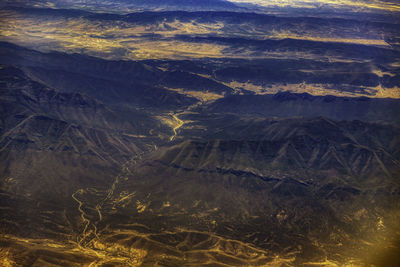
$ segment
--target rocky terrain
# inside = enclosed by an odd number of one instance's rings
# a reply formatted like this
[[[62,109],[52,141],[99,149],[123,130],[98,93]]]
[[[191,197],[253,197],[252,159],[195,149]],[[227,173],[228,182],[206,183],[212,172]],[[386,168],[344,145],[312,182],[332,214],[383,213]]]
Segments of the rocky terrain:
[[[344,1],[315,8],[316,3],[291,1],[286,7],[275,1],[268,5],[255,1],[91,1],[65,1],[0,1],[0,266],[398,266],[400,262],[400,95],[399,4],[386,1]]]

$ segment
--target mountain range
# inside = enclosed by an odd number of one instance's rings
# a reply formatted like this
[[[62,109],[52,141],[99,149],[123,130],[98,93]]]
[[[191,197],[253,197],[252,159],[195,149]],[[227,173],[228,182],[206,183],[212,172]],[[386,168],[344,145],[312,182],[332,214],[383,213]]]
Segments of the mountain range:
[[[400,170],[400,64],[397,3],[349,1],[336,7],[329,4],[313,11],[308,2],[297,2],[285,7],[217,0],[191,1],[70,1],[1,1],[0,60],[0,266],[399,266]]]

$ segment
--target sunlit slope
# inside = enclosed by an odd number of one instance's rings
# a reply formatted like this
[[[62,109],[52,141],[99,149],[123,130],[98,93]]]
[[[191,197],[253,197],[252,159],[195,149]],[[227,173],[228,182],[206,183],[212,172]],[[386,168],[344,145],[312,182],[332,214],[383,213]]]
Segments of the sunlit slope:
[[[392,1],[373,0],[371,1],[344,0],[318,0],[314,1],[308,0],[287,0],[281,1],[275,0],[271,1],[263,0],[230,0],[231,2],[236,3],[246,3],[255,4],[264,7],[276,7],[307,8],[313,9],[320,8],[332,8],[349,10],[354,11],[367,11],[371,12],[375,11],[393,11],[400,12],[400,4],[396,0]]]
[[[26,7],[46,8],[63,9],[72,9],[87,10],[99,12],[126,13],[137,11],[150,10],[156,11],[173,10],[198,11],[201,10],[207,11],[226,10],[246,10],[246,8],[241,8],[230,1],[222,0],[111,0],[98,1],[94,0],[55,0],[51,1],[43,0],[39,0],[34,2],[21,0],[12,1],[8,0],[1,0],[0,4],[13,6]]]
[[[265,10],[279,12],[286,11],[293,11],[293,9],[297,9],[310,12],[328,11],[333,13],[356,12],[377,13],[400,12],[400,4],[395,0],[374,0],[370,1],[348,0],[319,0],[315,1],[307,0],[287,0],[281,1],[275,0],[271,1],[263,0],[200,0],[196,1],[168,0],[154,0],[148,1],[138,0],[126,1],[128,0],[105,1],[100,1],[90,0],[86,1],[78,0],[54,0],[52,1],[40,0],[33,2],[21,0],[12,1],[10,0],[3,0],[1,3],[8,5],[13,5],[27,7],[55,8],[81,9],[94,11],[124,13],[141,10],[185,10],[189,11],[204,10],[210,11],[215,10],[239,10],[248,12],[261,11]]]
[[[345,60],[338,62],[321,61],[316,59],[271,58],[259,60],[235,59],[205,59],[189,61],[163,60],[150,60],[139,62],[114,60],[110,61],[98,58],[58,53],[43,53],[23,48],[7,43],[2,43],[0,63],[21,65],[32,78],[51,87],[67,92],[83,92],[106,103],[123,103],[142,107],[155,105],[160,109],[170,108],[178,105],[187,106],[199,101],[213,100],[233,94],[254,94],[261,95],[289,91],[299,93],[305,92],[312,95],[330,95],[354,97],[364,96],[382,98],[399,98],[399,68],[394,62],[398,56],[396,52],[366,47],[362,47],[358,54],[362,61]],[[343,45],[340,52],[356,56],[353,46]],[[284,41],[272,44],[274,47],[291,46],[292,41]],[[297,45],[297,49],[307,50],[307,45],[302,48]],[[322,45],[317,49],[323,49]]]
[[[251,40],[274,40],[291,39],[330,43],[345,43],[389,47],[392,43],[397,44],[398,27],[394,24],[371,22],[367,24],[355,20],[320,18],[292,18],[278,17],[249,13],[242,13],[216,12],[195,12],[135,13],[124,15],[93,14],[77,11],[42,9],[12,9],[2,9],[0,16],[3,22],[1,29],[2,40],[9,41],[46,51],[55,50],[84,53],[117,59],[181,58],[218,57],[268,57],[268,53],[254,55]],[[192,42],[182,39],[182,35],[187,36],[235,38],[248,39],[250,44],[237,43],[242,47],[242,51],[230,52],[232,44],[219,44],[214,41],[208,42]],[[279,51],[284,55],[291,50],[286,51]],[[311,49],[308,54],[316,54]]]
[[[164,88],[199,99],[217,99],[217,95],[204,95],[198,92],[210,91],[215,94],[215,88],[219,88],[217,94],[244,91],[260,94],[269,94],[281,91],[306,92],[315,95],[333,94],[339,96],[399,97],[399,71],[400,53],[398,47],[399,28],[395,21],[378,22],[373,17],[366,23],[356,18],[351,19],[319,17],[281,17],[251,13],[225,12],[143,12],[124,15],[91,13],[87,11],[42,9],[6,8],[0,11],[1,21],[0,40],[17,44],[44,52],[55,51],[69,53],[78,53],[110,60],[179,60],[196,59],[197,68],[208,60],[208,65],[189,71],[152,64],[154,69],[141,68],[140,72],[147,75],[152,72]],[[31,73],[46,82],[47,73],[36,69]],[[92,80],[87,87],[101,86],[99,82]],[[81,73],[79,77],[67,79],[71,82],[83,78]],[[103,82],[103,87],[116,87],[107,82]],[[158,88],[151,87],[146,90],[156,90],[163,94]],[[53,83],[48,85],[59,87],[63,85]],[[183,100],[171,99],[172,102]],[[126,80],[119,80],[126,84]]]
[[[329,266],[396,266],[400,248],[398,244],[400,149],[400,67],[399,32],[396,4],[389,1],[280,1],[280,8],[274,0],[262,8],[254,4],[235,6],[228,2],[208,0],[196,1],[171,0],[160,2],[156,0],[96,1],[0,1],[0,266]]]

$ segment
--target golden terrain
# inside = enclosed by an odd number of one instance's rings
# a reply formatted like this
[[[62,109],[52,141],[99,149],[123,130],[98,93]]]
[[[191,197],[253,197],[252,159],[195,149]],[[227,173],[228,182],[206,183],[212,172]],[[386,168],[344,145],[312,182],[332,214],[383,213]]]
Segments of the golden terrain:
[[[138,215],[148,210],[149,204],[146,199],[141,199],[136,196],[136,192],[123,191],[117,194],[116,186],[125,187],[119,183],[127,181],[131,166],[141,159],[141,155],[137,155],[125,164],[108,189],[82,188],[75,191],[71,196],[75,203],[76,215],[74,219],[78,227],[67,239],[25,238],[6,234],[0,235],[0,265],[5,266],[24,266],[18,262],[26,262],[27,258],[32,266],[85,266],[89,267],[102,266],[153,266],[162,265],[166,262],[174,262],[176,266],[268,266],[297,266],[295,260],[298,252],[283,252],[279,255],[244,242],[230,239],[214,234],[212,230],[207,232],[177,227],[172,231],[153,232],[144,224],[133,222],[129,224],[118,224],[110,225],[104,221],[104,215],[127,206],[136,206]],[[178,117],[192,111],[188,109],[180,112],[170,113],[160,117],[163,122],[171,127],[173,132],[169,139],[173,143],[179,134],[179,129],[185,124],[191,122]],[[330,259],[306,262],[302,266],[366,266],[361,261],[349,257],[346,264],[340,263]],[[158,241],[163,240],[174,239],[175,236],[185,236],[181,241],[173,245]],[[384,237],[378,245],[383,252],[390,245]],[[152,259],[153,265],[142,265],[147,257]],[[164,208],[169,208],[175,204],[168,201],[162,204]],[[381,219],[375,226],[382,230],[385,226]],[[372,250],[378,244],[366,244]],[[201,214],[192,214],[195,218],[204,216]],[[210,221],[209,225],[217,225],[217,221]]]
[[[29,262],[31,266],[85,266],[89,267],[102,266],[153,266],[162,265],[166,262],[173,262],[172,266],[272,266],[296,266],[296,257],[301,251],[283,252],[279,254],[257,247],[251,244],[217,235],[212,231],[201,231],[188,228],[176,227],[172,230],[159,232],[150,230],[147,225],[133,221],[129,224],[110,224],[105,220],[105,216],[128,206],[135,206],[138,214],[150,212],[148,200],[138,197],[135,191],[117,191],[116,188],[126,190],[123,183],[128,180],[132,167],[141,159],[142,155],[138,155],[124,164],[119,175],[114,178],[114,182],[107,188],[80,188],[70,196],[76,211],[72,223],[78,226],[73,228],[71,235],[67,239],[55,238],[27,238],[4,234],[0,236],[0,265],[5,266],[22,266],[21,262]],[[181,115],[191,112],[192,106],[185,110],[167,114],[159,118],[172,128],[172,134],[169,139],[171,143],[176,140],[180,128],[190,121],[180,118]],[[346,264],[327,259],[316,261],[305,262],[302,266],[365,266],[360,261],[349,257]],[[173,201],[167,201],[162,204],[167,209],[174,206]],[[142,265],[148,257],[152,259],[152,265]],[[205,216],[201,213],[191,215],[203,220]],[[377,224],[376,228],[385,228],[381,219]],[[159,240],[180,240],[173,244]],[[216,225],[219,221],[209,221],[209,225]],[[378,244],[384,248],[388,245],[384,242]],[[366,244],[373,249],[376,244]],[[316,246],[320,246],[316,240]],[[204,215],[209,211],[205,210]]]
[[[123,165],[121,172],[107,189],[91,187],[77,189],[70,197],[75,209],[74,223],[78,225],[68,239],[26,238],[6,234],[0,235],[0,266],[18,266],[27,258],[31,258],[31,266],[141,266],[147,257],[153,258],[154,266],[165,261],[181,263],[185,260],[185,266],[296,266],[295,262],[298,252],[283,253],[278,255],[250,244],[216,235],[211,231],[206,232],[180,228],[160,233],[150,232],[147,225],[134,222],[128,225],[108,225],[105,217],[121,207],[134,206],[139,215],[148,211],[149,203],[136,197],[136,192],[124,191],[116,194],[116,187],[128,179],[129,167],[141,158],[140,154]],[[77,18],[40,19],[34,16],[25,16],[13,11],[0,10],[0,41],[6,41],[42,51],[57,51],[69,53],[80,53],[112,60],[174,59],[231,58],[247,59],[268,58],[295,58],[325,60],[332,62],[354,62],[355,60],[343,58],[321,58],[311,52],[307,53],[286,51],[282,52],[263,52],[256,55],[250,50],[231,50],[229,46],[220,44],[187,42],[175,39],[176,35],[206,35],[248,37],[259,40],[273,39],[280,40],[288,38],[300,40],[357,44],[380,47],[390,46],[380,34],[372,33],[367,37],[353,37],[351,32],[335,35],[330,32],[322,33],[300,33],[298,29],[277,31],[261,27],[248,27],[242,24],[240,30],[218,22],[208,24],[194,22],[164,22],[156,25],[146,26],[120,21],[107,22]],[[348,97],[365,96],[365,93],[340,90],[329,84],[284,84],[260,85],[251,81],[245,82],[232,81],[222,83],[238,92],[243,89],[259,94],[274,94],[281,91],[304,92],[314,95],[332,95]],[[190,113],[192,108],[224,97],[224,94],[207,91],[198,91],[181,88],[164,88],[171,91],[197,99],[198,103],[184,110],[173,110],[155,117],[162,123],[171,129],[171,136],[161,136],[172,143],[178,139],[180,130],[193,121],[183,119],[181,115]],[[304,1],[271,1],[266,5],[292,5],[306,7],[313,5],[317,2],[335,5],[399,11],[400,7],[393,3],[373,0],[369,4],[351,1]],[[386,88],[379,86],[366,88],[372,98],[400,98],[400,87]],[[365,266],[360,261],[350,258],[345,265],[330,259],[303,263],[306,266]],[[184,240],[174,245],[170,245],[157,241],[162,237],[172,237],[184,235]],[[392,71],[373,68],[372,72],[378,76],[396,76]],[[145,135],[126,134],[136,138],[145,138]],[[175,204],[167,201],[162,206],[168,208]],[[376,227],[384,228],[384,223],[380,220]],[[218,221],[210,221],[209,225],[217,225]],[[204,214],[193,214],[194,219]],[[378,245],[389,246],[387,242],[383,242]],[[366,244],[374,250],[375,244]],[[211,80],[211,76],[198,74]],[[152,39],[151,34],[160,36]],[[264,6],[266,1],[259,1]],[[394,63],[393,68],[400,67]]]
[[[400,10],[399,4],[394,1],[385,1],[379,0],[363,1],[341,0],[272,0],[268,1],[264,0],[229,0],[230,2],[238,4],[250,4],[268,8],[283,8],[287,7],[296,8],[305,8],[313,10],[321,7],[325,7],[349,10],[355,12],[360,10],[369,12],[380,11],[390,11],[395,12]],[[113,1],[102,1],[100,5],[96,0],[91,0],[87,1],[41,1],[37,1],[29,6],[41,8],[70,8],[98,11],[119,12],[131,12],[140,10],[142,9],[134,6],[119,5]],[[14,2],[23,2],[23,0],[17,0]],[[93,5],[94,2],[97,5]]]
[[[323,84],[308,84],[304,83],[298,84],[276,84],[264,86],[254,84],[249,81],[248,83],[243,83],[235,81],[225,84],[235,89],[240,89],[242,88],[246,90],[251,91],[257,94],[273,94],[284,91],[287,91],[295,93],[308,93],[312,95],[321,96],[332,95],[344,97],[358,97],[365,96],[365,93],[361,92],[351,92],[335,89],[335,85]],[[400,87],[385,88],[380,85],[379,86],[367,88],[372,97],[379,98],[391,98],[400,99]]]
[[[116,195],[115,190],[118,183],[127,179],[126,175],[130,172],[127,163],[108,190],[98,190],[94,188],[79,189],[71,196],[76,202],[77,210],[80,215],[78,221],[80,231],[70,236],[68,240],[41,238],[24,238],[6,234],[0,235],[0,264],[5,267],[12,266],[23,266],[20,262],[30,262],[30,266],[84,266],[88,267],[103,266],[159,266],[166,262],[175,263],[171,266],[262,266],[266,267],[283,266],[298,266],[295,261],[298,252],[284,252],[279,255],[271,252],[237,240],[228,239],[215,234],[211,231],[206,232],[177,227],[172,231],[164,231],[159,233],[151,232],[148,226],[140,223],[118,224],[111,226],[107,224],[97,228],[102,222],[102,211],[109,205],[109,209],[114,210],[136,203],[139,214],[146,210],[146,201],[141,201],[135,197],[135,192],[122,192]],[[345,264],[329,259],[305,262],[301,266],[326,266],[335,267],[344,266],[349,267],[366,266],[358,259],[349,257]],[[365,242],[370,251],[378,255],[382,255],[391,249],[392,243],[400,233],[389,236],[377,237],[380,241],[375,244]],[[185,236],[181,241],[173,245],[158,241],[163,240],[174,239],[174,236]],[[151,265],[142,265],[147,256],[153,260]],[[385,229],[384,225],[381,219],[376,225],[377,229]],[[89,207],[95,207],[98,217],[88,213],[94,209]],[[139,155],[130,161],[131,165],[140,159]],[[366,250],[361,257],[366,258],[371,256]],[[168,209],[173,203],[167,202],[163,206]],[[94,201],[90,196],[96,196],[99,202]],[[177,131],[170,139],[173,141]],[[193,216],[201,216],[201,214],[193,214]],[[316,240],[315,245],[320,246]],[[211,224],[217,224],[214,220]],[[178,119],[173,115],[173,119]]]
[[[76,19],[41,20],[36,17],[29,18],[20,16],[19,14],[7,11],[0,11],[0,19],[5,22],[0,29],[0,37],[2,41],[8,41],[34,48],[43,51],[62,51],[70,53],[77,53],[84,52],[90,55],[103,57],[107,59],[124,59],[129,60],[175,58],[176,59],[187,58],[222,57],[222,50],[227,47],[210,44],[197,44],[173,40],[173,41],[152,40],[142,36],[148,34],[160,34],[166,38],[175,36],[176,34],[195,33],[209,33],[218,28],[218,25],[209,25],[195,26],[189,23],[174,22],[167,26],[175,30],[166,30],[164,24],[149,26],[145,26],[127,23],[126,22],[110,23],[99,21],[90,21],[82,18]]]
[[[221,58],[244,59],[300,59],[333,62],[343,62],[354,63],[358,60],[330,55],[321,56],[311,51],[254,51],[248,48],[235,48],[227,44],[185,41],[175,37],[180,35],[191,36],[219,36],[224,37],[247,38],[254,40],[278,40],[289,39],[335,43],[356,44],[380,47],[390,47],[382,33],[373,31],[365,33],[346,28],[331,30],[322,28],[318,31],[304,30],[301,25],[295,25],[290,29],[281,29],[271,28],[264,25],[226,25],[222,22],[202,23],[195,20],[184,22],[176,20],[172,21],[166,21],[154,24],[140,24],[124,21],[87,19],[83,17],[72,18],[66,17],[53,18],[44,16],[24,15],[12,10],[1,10],[0,15],[0,41],[5,41],[42,51],[59,51],[69,53],[81,53],[106,59],[119,60],[169,59],[177,60],[186,59],[216,59]],[[273,94],[280,91],[305,92],[315,95],[325,95],[330,94],[354,97],[366,95],[362,92],[346,92],[328,84],[277,84],[265,86],[255,84],[251,81],[244,83],[233,81],[225,84],[235,89],[242,88],[260,94]],[[369,97],[389,98],[400,98],[399,87],[385,88],[379,85],[375,87],[364,88]],[[166,88],[197,99],[203,102],[217,99],[224,96],[212,92],[192,91],[181,88]],[[371,72],[381,77],[385,75],[394,76],[392,72],[373,67]]]
[[[174,232],[164,231],[160,233],[149,233],[139,229],[149,229],[146,225],[135,223],[127,225],[116,225],[118,228],[111,228],[107,225],[97,228],[103,219],[102,212],[106,205],[111,205],[111,211],[132,202],[136,203],[139,214],[146,210],[146,203],[135,199],[135,192],[129,193],[125,191],[115,196],[114,191],[119,182],[128,179],[126,176],[130,171],[127,164],[133,164],[142,157],[139,155],[126,163],[122,170],[108,190],[98,190],[94,188],[78,189],[71,197],[77,204],[77,211],[80,215],[80,232],[72,235],[67,241],[54,239],[24,238],[6,234],[0,235],[0,263],[4,266],[21,266],[20,262],[31,262],[30,266],[85,266],[89,267],[102,266],[142,266],[144,258],[149,255],[152,259],[155,267],[159,263],[167,261],[179,263],[184,259],[186,266],[212,265],[225,266],[230,266],[221,262],[230,262],[236,266],[277,266],[283,264],[291,265],[295,258],[293,253],[289,253],[285,257],[279,256],[240,241],[228,239],[209,232],[204,232],[181,228],[176,228]],[[185,235],[186,237],[183,241],[173,246],[157,241],[160,237],[174,237],[176,235]],[[172,142],[177,134],[177,129],[185,123],[179,119],[172,113],[172,119],[179,121],[179,126],[174,126],[174,135],[169,138]],[[97,215],[93,216],[87,212],[94,209],[90,206],[95,207]],[[167,202],[163,206],[167,208],[171,205]],[[98,203],[93,203],[93,199],[98,199]]]
[[[400,11],[400,7],[398,3],[386,1],[374,0],[366,2],[366,1],[339,0],[300,0],[302,1],[294,0],[283,0],[285,1],[277,0],[268,1],[262,0],[231,0],[231,2],[238,3],[252,3],[257,4],[261,6],[268,7],[286,7],[309,8],[315,8],[319,6],[324,6],[324,5],[336,8],[348,8],[354,11],[359,10],[373,10],[396,11]]]
[[[250,26],[245,24],[237,25],[224,25],[223,22],[207,23],[174,21],[170,22],[163,22],[153,25],[143,25],[121,21],[114,21],[110,22],[104,21],[90,20],[83,18],[43,18],[35,16],[24,16],[14,11],[4,10],[0,12],[0,20],[4,22],[0,27],[0,40],[14,43],[43,51],[61,51],[71,53],[84,53],[109,59],[119,59],[132,60],[155,59],[215,58],[226,57],[231,58],[254,57],[250,51],[229,51],[227,45],[206,43],[198,43],[182,41],[173,39],[176,35],[203,35],[230,36],[262,40],[270,39],[274,40],[291,39],[326,42],[348,43],[377,46],[388,46],[382,35],[373,32],[367,33],[368,38],[354,36],[354,32],[344,29],[335,33],[329,31],[312,33],[302,30],[300,25],[290,30],[285,29],[281,30],[271,29],[263,25],[257,26]],[[258,58],[267,58],[274,57],[273,53],[267,52],[255,57]],[[288,53],[285,57],[290,58],[300,55]],[[282,59],[287,54],[283,52],[276,55]],[[308,57],[315,57],[311,53]]]

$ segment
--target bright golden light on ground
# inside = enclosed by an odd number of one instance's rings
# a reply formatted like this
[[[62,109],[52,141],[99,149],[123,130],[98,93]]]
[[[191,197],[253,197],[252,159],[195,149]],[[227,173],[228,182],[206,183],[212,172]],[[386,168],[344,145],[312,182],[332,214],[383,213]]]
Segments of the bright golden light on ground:
[[[24,45],[43,51],[57,50],[72,53],[84,53],[109,59],[123,59],[134,60],[147,59],[220,57],[226,46],[220,45],[201,43],[186,42],[175,40],[161,40],[143,37],[147,34],[161,35],[165,38],[173,37],[177,34],[208,33],[219,29],[223,26],[219,24],[209,24],[195,25],[191,23],[183,23],[176,21],[169,24],[168,30],[162,25],[145,26],[120,22],[114,23],[99,21],[91,21],[84,19],[65,19],[49,20],[36,17],[23,17],[11,11],[0,11],[0,18],[7,22],[0,26],[0,40],[13,42],[17,44]]]
[[[33,252],[38,251],[35,261],[36,266],[48,266],[47,255],[63,255],[63,259],[62,262],[68,262],[74,266],[86,266],[90,267],[99,266],[103,266],[103,264],[111,264],[119,266],[140,266],[147,254],[146,250],[127,247],[112,243],[106,243],[96,240],[93,244],[92,248],[79,246],[72,243],[56,243],[48,239],[30,239],[17,237],[9,235],[3,235],[2,240],[9,242],[16,248],[5,249],[0,247],[0,267],[17,266],[16,260],[22,255],[18,255],[18,249],[23,249],[24,252],[29,251]],[[80,262],[75,262],[80,259]]]
[[[12,267],[16,265],[15,261],[14,261],[9,257],[11,256],[10,253],[9,249],[1,249],[0,247],[0,266],[7,267]]]
[[[275,94],[281,91],[289,91],[295,93],[308,93],[312,95],[323,96],[328,95],[332,95],[346,97],[355,97],[366,96],[366,94],[361,92],[352,92],[341,90],[336,89],[336,85],[320,84],[308,84],[304,83],[298,84],[274,84],[266,86],[258,85],[250,82],[244,83],[234,81],[229,83],[224,83],[228,86],[235,89],[243,88],[243,89],[254,92],[257,94]],[[370,97],[379,98],[393,98],[400,99],[400,87],[389,88],[385,88],[380,85],[376,87],[364,88],[367,92],[371,93]]]
[[[258,26],[241,24],[237,25],[225,25],[221,22],[207,23],[201,23],[194,20],[189,22],[175,21],[144,25],[120,21],[103,21],[80,18],[28,16],[22,15],[15,11],[3,10],[0,14],[0,18],[4,23],[0,27],[0,40],[11,42],[24,46],[42,51],[60,51],[70,53],[85,53],[89,55],[111,59],[141,60],[146,59],[168,59],[207,58],[229,57],[233,58],[248,57],[261,57],[269,58],[274,56],[274,51],[258,51],[256,55],[251,49],[230,49],[229,45],[213,43],[184,41],[174,38],[178,35],[199,36],[215,35],[220,36],[233,36],[258,40],[273,39],[277,40],[290,38],[291,39],[326,42],[350,43],[377,46],[388,46],[381,34],[369,31],[367,39],[361,34],[355,37],[354,32],[343,29],[335,33],[326,32],[303,32],[300,25],[288,30],[279,30],[262,25]],[[293,52],[278,53],[277,57],[302,57],[313,57]]]
[[[214,101],[216,100],[224,97],[224,95],[219,94],[207,91],[195,91],[191,90],[179,89],[168,88],[169,90],[174,91],[187,96],[195,98],[202,102]]]
[[[238,3],[251,3],[267,7],[289,7],[306,8],[310,8],[327,5],[338,8],[342,7],[345,8],[349,8],[357,10],[362,9],[374,9],[392,11],[400,11],[400,6],[398,3],[376,0],[368,1],[340,0],[230,0],[231,2]]]
[[[309,41],[326,42],[334,42],[339,43],[358,44],[365,45],[380,46],[389,46],[389,44],[384,40],[380,39],[376,39],[354,38],[347,38],[329,37],[311,36],[303,35],[299,35],[293,34],[289,32],[276,32],[271,36],[272,38],[283,39],[290,38],[288,39],[305,40]]]

